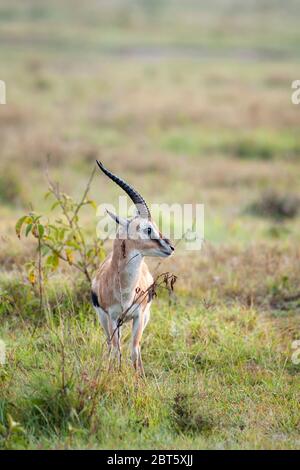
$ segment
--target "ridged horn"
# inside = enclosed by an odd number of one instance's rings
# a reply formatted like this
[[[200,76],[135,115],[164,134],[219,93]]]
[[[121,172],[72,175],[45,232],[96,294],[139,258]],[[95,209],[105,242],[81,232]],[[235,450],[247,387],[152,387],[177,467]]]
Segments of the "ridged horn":
[[[143,197],[131,186],[123,180],[109,171],[109,170],[105,168],[103,164],[97,160],[95,161],[104,174],[107,176],[126,192],[131,199],[135,205],[138,211],[139,215],[143,218],[151,218],[150,211]]]

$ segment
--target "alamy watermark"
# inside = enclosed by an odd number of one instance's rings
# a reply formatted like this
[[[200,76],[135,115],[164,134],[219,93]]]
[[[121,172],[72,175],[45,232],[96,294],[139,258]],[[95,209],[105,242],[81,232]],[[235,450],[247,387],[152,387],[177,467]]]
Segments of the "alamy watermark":
[[[293,80],[291,88],[296,91],[294,91],[291,96],[291,100],[294,105],[299,105],[300,103],[300,80]]]
[[[163,203],[161,204],[151,204],[150,211],[161,233],[165,237],[177,242],[182,241],[186,250],[200,250],[202,246],[204,238],[204,204],[183,204],[175,203],[170,205]],[[116,226],[114,222],[107,212],[108,211],[119,216],[128,217],[129,220],[136,215],[136,208],[133,204],[128,207],[128,198],[120,195],[119,200],[118,208],[111,204],[102,204],[98,206],[97,215],[100,219],[97,225],[97,236],[101,239],[114,239],[116,236]]]
[[[0,105],[2,104],[6,104],[6,85],[4,81],[2,80],[0,80]]]

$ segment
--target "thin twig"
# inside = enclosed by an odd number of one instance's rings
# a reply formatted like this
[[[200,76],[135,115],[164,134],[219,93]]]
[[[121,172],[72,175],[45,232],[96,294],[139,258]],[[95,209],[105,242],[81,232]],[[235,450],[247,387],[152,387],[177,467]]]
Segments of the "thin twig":
[[[87,196],[90,190],[91,185],[96,172],[96,167],[95,167],[92,172],[87,183],[86,187],[81,200],[78,204],[76,209],[72,218],[72,221],[77,216],[79,211],[84,204]]]

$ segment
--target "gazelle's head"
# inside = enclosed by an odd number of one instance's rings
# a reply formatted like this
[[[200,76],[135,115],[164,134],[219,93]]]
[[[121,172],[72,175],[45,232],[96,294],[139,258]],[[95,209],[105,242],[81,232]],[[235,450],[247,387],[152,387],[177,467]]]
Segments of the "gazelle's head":
[[[106,169],[101,162],[97,161],[97,163],[102,172],[123,189],[133,202],[137,209],[137,215],[131,219],[126,219],[107,211],[108,213],[119,226],[118,236],[122,238],[129,240],[131,248],[139,252],[142,256],[167,257],[171,255],[174,250],[174,248],[169,240],[162,235],[151,217],[150,211],[143,197],[131,186],[123,180]]]

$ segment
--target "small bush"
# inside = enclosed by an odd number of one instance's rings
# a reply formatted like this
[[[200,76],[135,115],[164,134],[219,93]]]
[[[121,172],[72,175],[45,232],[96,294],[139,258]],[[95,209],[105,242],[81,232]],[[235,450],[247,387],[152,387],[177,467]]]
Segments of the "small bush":
[[[199,402],[195,398],[188,395],[184,393],[178,393],[174,398],[172,409],[173,419],[176,427],[179,432],[185,432],[196,433],[209,432],[213,427],[213,420],[211,416],[204,410],[199,407]]]
[[[97,269],[99,262],[103,260],[105,253],[103,246],[103,241],[95,237],[88,238],[80,219],[80,213],[82,209],[87,206],[96,207],[96,203],[87,197],[95,171],[94,170],[87,184],[86,188],[80,201],[76,202],[73,198],[61,192],[58,184],[54,184],[49,179],[49,190],[45,196],[46,200],[50,195],[54,200],[50,210],[60,208],[60,216],[54,223],[50,223],[49,219],[45,216],[39,215],[32,211],[18,219],[15,229],[19,240],[24,232],[26,237],[31,234],[37,242],[37,251],[38,255],[36,260],[31,260],[28,264],[28,279],[33,286],[38,284],[40,297],[42,296],[43,285],[43,280],[47,280],[49,273],[56,271],[61,261],[76,268],[80,272],[85,275],[86,279],[91,282],[93,272]]]
[[[14,170],[13,168],[2,168],[0,175],[0,203],[14,205],[24,205],[26,201],[24,190],[21,180],[18,174]]]
[[[270,218],[280,221],[293,218],[297,216],[299,212],[300,199],[298,196],[290,194],[280,194],[274,191],[268,191],[263,193],[259,199],[248,207],[248,211],[252,214],[257,216]]]
[[[36,429],[37,433],[44,434],[58,432],[67,431],[69,422],[71,421],[72,415],[76,411],[73,407],[73,402],[74,398],[72,393],[68,389],[68,393],[64,393],[60,388],[55,389],[53,384],[48,385],[44,383],[40,382],[40,387],[37,392],[31,394],[29,398],[27,395],[21,410],[21,415],[23,420],[30,423]]]
[[[274,157],[274,150],[271,146],[266,143],[259,142],[249,139],[244,139],[239,141],[233,146],[232,151],[235,156],[242,159],[254,159],[269,160]]]
[[[38,311],[39,304],[39,300],[29,284],[24,283],[22,279],[17,278],[1,279],[0,302],[1,305],[0,310],[0,317],[11,315],[16,315],[22,318],[33,318]]]
[[[20,449],[24,449],[27,443],[26,434],[24,429],[19,422],[16,421],[8,411],[8,408],[11,408],[7,400],[0,399],[0,448],[9,450],[13,449],[15,450]]]

